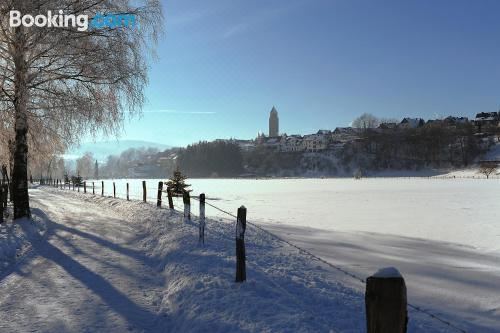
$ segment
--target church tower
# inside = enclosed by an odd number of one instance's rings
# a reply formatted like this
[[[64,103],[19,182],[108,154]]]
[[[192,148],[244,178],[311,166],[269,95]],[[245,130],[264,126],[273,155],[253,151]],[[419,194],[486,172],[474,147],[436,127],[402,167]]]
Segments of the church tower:
[[[279,135],[279,122],[278,113],[274,106],[273,107],[270,113],[269,122],[269,137],[278,137]]]

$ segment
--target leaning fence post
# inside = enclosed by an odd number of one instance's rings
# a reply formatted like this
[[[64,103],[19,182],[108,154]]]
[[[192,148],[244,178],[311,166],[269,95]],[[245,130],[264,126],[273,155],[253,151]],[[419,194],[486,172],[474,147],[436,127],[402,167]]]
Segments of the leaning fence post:
[[[167,187],[167,193],[168,197],[169,209],[174,209],[173,199],[172,196],[172,192],[170,187]]]
[[[199,242],[203,244],[204,244],[204,239],[205,219],[205,194],[201,193],[199,197],[200,206],[199,211],[199,221]]]
[[[396,268],[390,267],[381,269],[373,275],[369,277],[366,282],[366,288],[365,299],[366,311],[367,333],[406,333],[408,320],[407,313],[407,296],[405,282],[399,271]]]
[[[147,194],[146,185],[146,181],[142,181],[143,193],[143,201],[146,202],[147,200]]]
[[[191,221],[190,208],[190,195],[188,191],[184,191],[183,194],[184,212],[184,221],[185,223],[189,221]]]
[[[4,192],[4,188],[2,184],[0,187],[0,223],[3,223],[4,221],[4,198],[3,200]]]
[[[235,282],[242,282],[246,280],[245,245],[244,240],[244,236],[246,228],[246,219],[247,211],[245,207],[241,205],[237,212],[236,237],[236,277]]]
[[[101,181],[101,196],[104,196],[104,181]]]
[[[116,186],[114,181],[113,184],[113,197],[116,198]]]
[[[127,181],[126,186],[126,200],[129,201],[129,184]]]
[[[84,193],[86,193],[86,181],[84,181],[83,184]]]
[[[157,207],[161,207],[162,199],[163,183],[161,180],[158,184],[158,188],[157,201]]]

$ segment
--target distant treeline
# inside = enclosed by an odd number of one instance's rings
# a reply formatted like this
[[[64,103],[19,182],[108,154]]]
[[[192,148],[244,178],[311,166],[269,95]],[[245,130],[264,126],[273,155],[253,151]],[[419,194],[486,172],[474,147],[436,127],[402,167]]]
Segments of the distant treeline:
[[[452,126],[424,126],[419,128],[399,129],[379,131],[368,129],[363,132],[360,140],[345,146],[340,155],[341,165],[358,165],[361,169],[370,170],[399,169],[417,169],[427,167],[462,167],[471,164],[478,155],[486,150],[491,139],[485,139],[476,134],[475,128],[471,123]]]
[[[181,171],[191,177],[228,177],[240,175],[243,171],[243,157],[240,149],[238,145],[230,142],[220,141],[209,142],[203,141],[183,148],[178,151],[178,165]]]

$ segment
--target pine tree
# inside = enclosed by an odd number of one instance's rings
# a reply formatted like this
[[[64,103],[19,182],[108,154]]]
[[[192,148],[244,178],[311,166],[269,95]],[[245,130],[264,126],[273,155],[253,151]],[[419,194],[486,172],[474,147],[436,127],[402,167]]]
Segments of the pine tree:
[[[166,183],[167,184],[167,188],[171,188],[172,194],[179,195],[183,194],[186,191],[191,191],[186,188],[191,186],[191,185],[184,183],[187,178],[187,177],[181,173],[181,172],[178,167],[173,173],[173,177],[169,179]]]

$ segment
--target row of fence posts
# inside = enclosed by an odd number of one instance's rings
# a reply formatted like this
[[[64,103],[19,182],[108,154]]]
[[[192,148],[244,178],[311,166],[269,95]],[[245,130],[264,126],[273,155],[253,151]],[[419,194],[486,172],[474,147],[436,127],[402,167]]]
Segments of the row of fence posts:
[[[369,277],[366,282],[365,300],[367,333],[405,333],[407,329],[408,318],[407,311],[407,294],[405,282],[402,276],[398,272],[389,276],[381,276],[377,274]],[[236,245],[236,273],[235,282],[240,283],[246,281],[246,261],[245,238],[247,211],[246,207],[242,206],[237,210],[236,233],[235,237]],[[205,193],[200,193],[199,198],[199,243],[204,245],[205,237]],[[190,193],[186,191],[182,194],[184,207],[183,216],[184,223],[191,222],[191,202]],[[162,208],[163,181],[158,182],[157,207]],[[168,205],[170,209],[174,209],[172,190],[167,186]],[[6,206],[6,198],[2,185],[0,189],[0,197]],[[146,202],[146,181],[142,181],[143,195],[143,201]],[[126,200],[129,201],[129,183],[126,183]],[[104,181],[101,181],[101,196],[104,196]],[[113,181],[113,197],[116,198],[116,185]],[[87,184],[83,181],[83,192],[87,194]],[[92,181],[92,192],[95,196],[95,183]],[[56,188],[61,182],[57,181]],[[62,182],[60,188],[64,188]],[[3,204],[1,210],[3,214]]]

